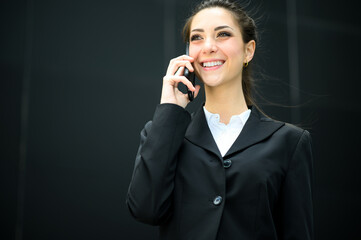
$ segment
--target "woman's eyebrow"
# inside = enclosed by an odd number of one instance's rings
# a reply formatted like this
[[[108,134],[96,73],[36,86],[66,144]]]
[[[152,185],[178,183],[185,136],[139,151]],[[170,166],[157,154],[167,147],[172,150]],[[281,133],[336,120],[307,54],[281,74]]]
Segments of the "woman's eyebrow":
[[[223,26],[219,26],[214,29],[216,31],[226,28],[229,28],[233,30],[234,29],[226,25],[221,25]],[[204,32],[204,29],[196,28],[198,29],[194,29],[190,32]]]
[[[219,26],[214,29],[216,31],[226,28],[229,28],[233,30],[234,29],[226,25],[222,25],[224,26]]]
[[[190,32],[204,32],[204,30],[202,29],[194,29]]]

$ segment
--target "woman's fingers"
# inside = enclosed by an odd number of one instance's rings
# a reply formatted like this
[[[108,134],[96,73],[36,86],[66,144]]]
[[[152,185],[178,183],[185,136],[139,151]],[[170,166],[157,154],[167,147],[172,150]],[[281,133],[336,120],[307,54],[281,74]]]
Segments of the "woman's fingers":
[[[169,67],[167,71],[166,75],[174,75],[178,72],[179,68],[184,67],[186,67],[189,71],[193,72],[194,70],[193,66],[192,65],[189,61],[185,61],[181,60],[182,61],[178,61],[171,65]]]
[[[180,67],[187,67],[189,71],[193,72],[194,70],[193,66],[192,66],[191,62],[195,61],[194,60],[193,58],[186,55],[182,55],[182,56],[172,59],[169,64],[166,75],[173,75],[177,72]]]
[[[196,89],[193,85],[184,75],[183,77],[185,68],[192,72],[195,71],[191,63],[195,60],[191,56],[183,55],[178,57],[171,60],[168,67],[166,74],[163,78],[163,85],[162,90],[161,103],[172,103],[176,104],[185,108],[189,102],[188,95],[181,92],[178,88],[179,83],[183,84],[191,91],[195,92],[195,95],[197,95],[199,90],[199,85]]]
[[[179,67],[177,71],[176,71],[174,75],[177,76],[183,76],[184,74],[184,68],[186,67]]]
[[[194,94],[194,98],[196,98],[199,93],[201,86],[200,85],[196,85],[195,88]]]
[[[179,82],[183,83],[190,91],[195,91],[196,89],[193,85],[186,77],[182,76],[165,76],[163,79],[164,83],[167,84],[174,86],[175,88],[177,87]]]
[[[194,59],[192,59],[194,58],[187,55],[182,55],[180,56],[179,56],[170,60],[170,63],[180,60],[187,60],[191,62],[193,62]]]

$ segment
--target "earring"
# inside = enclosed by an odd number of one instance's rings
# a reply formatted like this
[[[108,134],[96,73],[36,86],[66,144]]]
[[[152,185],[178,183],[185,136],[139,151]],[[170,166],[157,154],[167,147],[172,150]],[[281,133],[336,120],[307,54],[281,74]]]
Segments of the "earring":
[[[244,68],[247,68],[248,64],[248,61],[244,63]]]

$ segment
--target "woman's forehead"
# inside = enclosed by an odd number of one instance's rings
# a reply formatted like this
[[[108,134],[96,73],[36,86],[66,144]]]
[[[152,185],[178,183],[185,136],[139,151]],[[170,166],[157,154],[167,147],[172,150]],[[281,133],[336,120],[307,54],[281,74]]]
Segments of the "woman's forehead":
[[[207,8],[202,10],[196,14],[194,16],[191,23],[191,28],[190,30],[197,28],[202,28],[213,27],[216,25],[225,25],[234,26],[232,27],[238,26],[236,20],[231,12],[223,8],[217,7],[213,7],[211,8]]]

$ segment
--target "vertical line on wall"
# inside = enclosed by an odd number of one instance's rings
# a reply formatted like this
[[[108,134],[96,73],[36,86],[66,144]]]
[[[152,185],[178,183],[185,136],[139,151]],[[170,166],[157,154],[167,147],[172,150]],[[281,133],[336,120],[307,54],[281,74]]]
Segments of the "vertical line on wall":
[[[296,106],[300,104],[300,82],[299,77],[298,44],[297,17],[297,7],[296,0],[287,0],[286,5],[287,3],[287,25],[288,41],[289,75],[290,86],[289,90],[290,94],[290,100],[292,107],[291,115],[291,119],[292,123],[299,123],[300,119],[300,108]]]
[[[31,73],[33,30],[33,0],[26,0],[26,8],[25,39],[24,66],[22,81],[22,85],[20,117],[20,135],[19,154],[18,177],[17,200],[17,210],[15,236],[15,240],[23,240],[24,210],[25,199],[26,169],[27,147],[28,127],[29,105],[29,96]]]
[[[163,35],[163,39],[164,45],[163,43],[164,59],[164,66],[167,67],[170,59],[175,57],[175,32],[176,24],[175,20],[176,12],[176,0],[164,0],[164,9],[163,30],[164,28]]]

